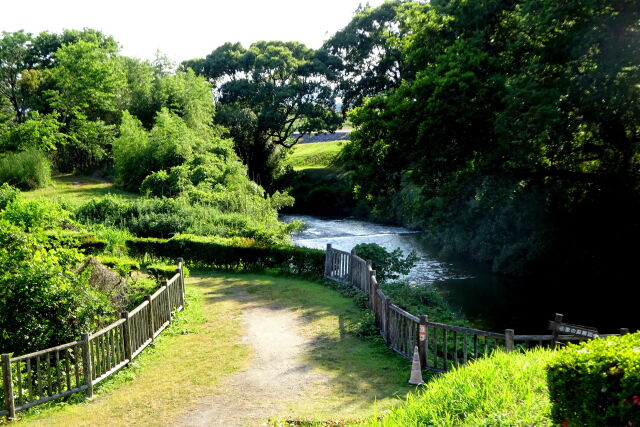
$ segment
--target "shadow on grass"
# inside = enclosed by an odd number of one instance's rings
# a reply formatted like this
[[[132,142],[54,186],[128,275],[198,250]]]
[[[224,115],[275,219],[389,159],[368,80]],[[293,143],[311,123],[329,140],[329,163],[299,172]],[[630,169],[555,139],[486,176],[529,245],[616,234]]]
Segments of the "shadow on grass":
[[[380,337],[359,338],[353,333],[363,312],[352,300],[318,283],[286,277],[253,274],[215,273],[193,272],[197,275],[207,276],[216,280],[216,286],[212,286],[210,280],[205,279],[192,284],[205,288],[206,298],[213,303],[229,300],[241,301],[246,307],[258,307],[270,310],[294,310],[301,314],[301,319],[311,332],[313,340],[304,353],[302,362],[311,367],[320,369],[327,377],[332,390],[340,396],[339,402],[335,402],[334,409],[358,408],[371,410],[376,402],[388,402],[384,406],[390,406],[391,400],[401,400],[415,388],[407,384],[411,363],[385,346]],[[425,382],[431,378],[426,374]]]

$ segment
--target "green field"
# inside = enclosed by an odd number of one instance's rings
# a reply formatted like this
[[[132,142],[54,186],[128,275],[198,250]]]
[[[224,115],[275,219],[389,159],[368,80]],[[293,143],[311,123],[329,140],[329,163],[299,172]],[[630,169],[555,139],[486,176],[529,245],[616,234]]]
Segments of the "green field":
[[[300,170],[312,168],[325,168],[330,166],[346,142],[347,141],[332,141],[330,142],[325,142],[298,144],[293,148],[293,152],[287,160],[287,164],[293,167],[294,170]]]
[[[53,177],[51,186],[27,192],[23,192],[23,198],[31,200],[45,198],[50,200],[64,202],[73,205],[79,204],[87,201],[93,198],[102,197],[108,194],[116,195],[130,199],[138,197],[138,195],[118,189],[113,183],[102,179],[69,174],[62,174]]]

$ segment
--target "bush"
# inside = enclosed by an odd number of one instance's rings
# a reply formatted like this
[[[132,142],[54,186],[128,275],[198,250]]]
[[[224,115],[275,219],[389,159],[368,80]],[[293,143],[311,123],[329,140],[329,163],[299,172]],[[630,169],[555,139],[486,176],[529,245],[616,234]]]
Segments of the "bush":
[[[153,263],[155,264],[150,264],[145,267],[146,272],[154,278],[158,283],[164,280],[168,280],[176,274],[177,265],[166,264],[158,263]],[[183,265],[183,273],[185,278],[189,277],[190,271],[187,267]]]
[[[4,182],[0,187],[0,211],[4,209],[11,202],[17,199],[20,195],[20,191],[16,188]]]
[[[127,245],[131,253],[141,256],[150,255],[159,258],[172,258],[180,256],[189,261],[224,270],[243,271],[258,271],[270,268],[276,268],[286,273],[321,279],[324,274],[324,251],[290,246],[265,246],[254,240],[245,238],[232,238],[210,237],[187,235],[177,235],[170,239],[144,238],[138,238],[127,241]]]
[[[106,297],[89,285],[89,270],[79,274],[75,269],[84,258],[77,250],[59,247],[49,248],[32,233],[28,233],[4,219],[0,219],[0,300],[0,347],[3,352],[20,354],[61,344],[78,338],[82,332],[96,329],[102,321],[108,321],[112,309]]]
[[[566,426],[640,426],[640,332],[630,335],[591,340],[577,345],[570,344],[556,355],[547,367],[550,400],[552,404],[551,414],[554,424]]]
[[[0,159],[0,183],[7,183],[23,190],[30,190],[46,186],[51,180],[51,163],[44,153],[35,149],[30,149],[22,152],[12,152],[4,154]]]
[[[97,256],[96,259],[102,264],[117,272],[121,276],[128,276],[134,271],[140,270],[140,264],[135,260],[121,257],[107,256]]]
[[[384,283],[398,278],[402,275],[406,275],[419,259],[413,250],[406,258],[402,258],[402,251],[398,248],[390,252],[378,244],[372,243],[362,243],[357,245],[353,248],[358,256],[363,259],[372,261],[372,265],[376,272],[376,278],[379,283]]]
[[[25,230],[41,230],[50,229],[70,225],[70,219],[71,213],[65,210],[57,203],[45,200],[37,200],[29,201],[21,199],[16,199],[8,204],[0,215],[0,218],[6,219],[12,223],[19,226]]]

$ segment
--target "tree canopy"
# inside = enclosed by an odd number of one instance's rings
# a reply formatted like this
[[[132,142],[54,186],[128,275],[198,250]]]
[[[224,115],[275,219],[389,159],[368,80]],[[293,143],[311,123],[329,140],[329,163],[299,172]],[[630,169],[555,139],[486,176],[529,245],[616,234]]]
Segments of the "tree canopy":
[[[335,110],[335,101],[331,85],[334,75],[329,66],[330,56],[306,47],[298,42],[262,41],[245,48],[238,43],[227,43],[217,48],[204,59],[184,62],[182,67],[193,69],[216,85],[215,94],[219,105],[216,117],[217,122],[228,127],[230,136],[234,139],[237,151],[247,166],[252,179],[265,185],[269,185],[277,167],[277,158],[281,147],[289,148],[296,144],[302,133],[335,130],[341,121]],[[298,133],[298,137],[292,138],[294,132]]]

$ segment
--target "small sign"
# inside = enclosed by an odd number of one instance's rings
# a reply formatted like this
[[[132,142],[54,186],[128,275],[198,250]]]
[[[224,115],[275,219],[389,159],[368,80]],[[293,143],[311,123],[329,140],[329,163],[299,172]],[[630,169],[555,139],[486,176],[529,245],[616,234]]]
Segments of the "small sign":
[[[549,324],[549,329],[560,334],[572,335],[583,338],[593,338],[598,337],[598,331],[594,328],[577,325],[575,325],[550,321]]]
[[[426,325],[419,325],[419,340],[421,341],[425,341],[426,337]]]

